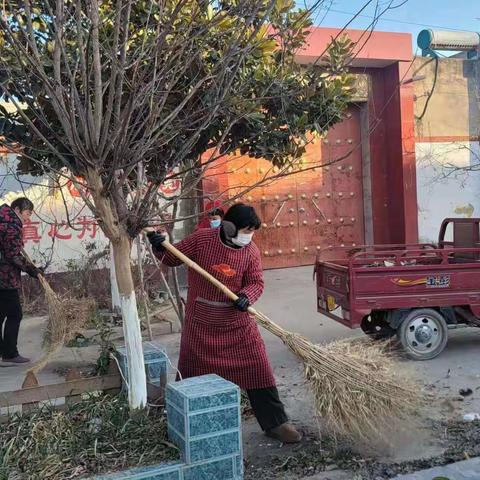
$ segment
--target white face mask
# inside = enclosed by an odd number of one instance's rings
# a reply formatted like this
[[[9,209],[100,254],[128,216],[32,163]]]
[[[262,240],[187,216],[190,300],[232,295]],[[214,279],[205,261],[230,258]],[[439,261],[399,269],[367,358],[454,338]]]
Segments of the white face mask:
[[[212,219],[214,220],[210,220],[210,224],[211,228],[216,228],[220,227],[221,223],[221,220],[219,219]]]
[[[234,237],[231,239],[234,244],[241,247],[244,247],[250,244],[252,240],[254,234],[253,232],[251,233],[238,233],[236,237]]]

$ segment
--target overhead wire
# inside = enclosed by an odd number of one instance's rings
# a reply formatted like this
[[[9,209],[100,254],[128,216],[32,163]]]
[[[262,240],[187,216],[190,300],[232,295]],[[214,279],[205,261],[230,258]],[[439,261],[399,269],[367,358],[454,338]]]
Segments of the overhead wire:
[[[377,21],[381,22],[381,21],[394,23],[408,25],[416,26],[425,28],[426,27],[439,29],[453,31],[464,31],[464,30],[457,28],[439,25],[412,22],[404,20],[399,20],[386,17],[380,17]],[[355,15],[355,13],[347,11],[329,8],[329,12],[331,12],[346,15]],[[355,16],[365,18],[373,19],[376,17],[366,14],[360,13]],[[399,7],[393,7],[390,9],[397,8]]]

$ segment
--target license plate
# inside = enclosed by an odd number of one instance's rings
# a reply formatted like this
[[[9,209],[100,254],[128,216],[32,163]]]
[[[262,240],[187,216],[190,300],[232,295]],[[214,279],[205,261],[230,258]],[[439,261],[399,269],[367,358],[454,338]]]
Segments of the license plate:
[[[327,297],[327,310],[330,311],[334,311],[337,307],[336,301],[334,297],[329,295]]]

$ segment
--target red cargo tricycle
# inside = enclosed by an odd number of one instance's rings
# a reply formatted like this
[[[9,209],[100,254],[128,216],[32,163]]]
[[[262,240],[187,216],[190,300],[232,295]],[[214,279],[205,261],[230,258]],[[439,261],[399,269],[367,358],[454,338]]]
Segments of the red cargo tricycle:
[[[407,355],[414,360],[432,359],[441,353],[447,343],[449,329],[465,326],[480,326],[480,219],[448,218],[443,221],[440,230],[438,244],[386,245],[376,245],[352,247],[329,247],[320,251],[315,265],[318,311],[350,328],[360,327],[367,334],[375,338],[388,338],[396,334]]]

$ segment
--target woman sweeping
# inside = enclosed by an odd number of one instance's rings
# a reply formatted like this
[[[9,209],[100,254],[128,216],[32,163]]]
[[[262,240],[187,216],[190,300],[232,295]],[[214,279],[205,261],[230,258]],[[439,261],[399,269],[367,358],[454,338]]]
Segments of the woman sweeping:
[[[261,223],[253,207],[241,204],[237,204],[229,209],[220,228],[199,230],[176,245],[177,249],[190,258],[236,293],[239,298],[233,303],[218,289],[193,270],[189,270],[186,316],[180,347],[179,370],[183,378],[215,373],[236,384],[247,392],[254,413],[261,427],[267,435],[285,443],[297,443],[303,436],[290,424],[279,396],[272,370],[267,357],[265,345],[255,322],[247,312],[248,307],[257,301],[263,292],[264,284],[259,250],[252,240],[255,230],[259,229]],[[163,263],[169,266],[178,266],[181,262],[161,246],[166,237],[160,233],[149,233],[149,239],[156,254]]]

